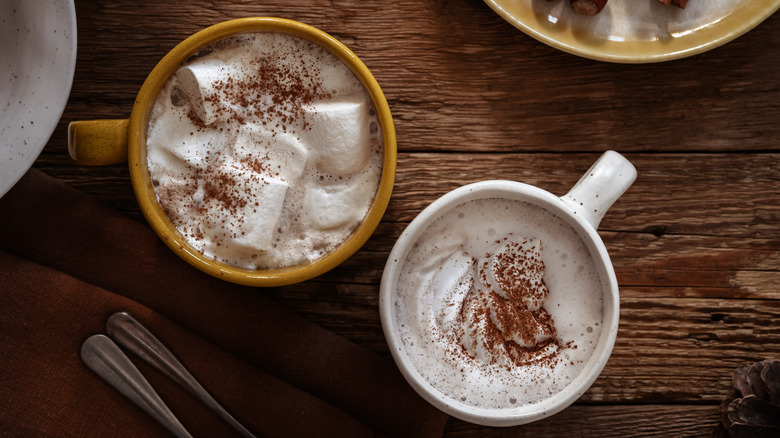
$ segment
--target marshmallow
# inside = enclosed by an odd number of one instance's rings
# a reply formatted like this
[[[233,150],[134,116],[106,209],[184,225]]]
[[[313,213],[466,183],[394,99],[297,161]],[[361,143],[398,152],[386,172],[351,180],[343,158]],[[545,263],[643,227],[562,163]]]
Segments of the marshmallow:
[[[354,193],[358,191],[355,187],[336,191],[332,191],[331,187],[315,187],[308,191],[304,203],[305,209],[308,213],[309,222],[317,228],[322,229],[330,229],[358,222],[366,213],[366,209],[361,209],[356,206],[359,200],[354,199]]]
[[[237,250],[268,250],[272,248],[274,235],[281,217],[283,205],[289,183],[277,178],[259,175],[243,163],[231,157],[225,157],[216,169],[215,174],[212,179],[222,186],[218,195],[207,199],[208,207],[213,214],[208,215],[211,219],[208,224],[210,228],[210,234],[215,242],[224,247],[227,255],[233,246]],[[220,211],[228,211],[227,215]]]
[[[256,56],[253,52],[244,47],[238,46],[199,58],[179,69],[176,74],[178,85],[183,93],[187,96],[194,111],[203,124],[208,126],[218,120],[225,120],[233,112],[231,108],[236,106],[235,99],[226,98],[226,93],[231,92],[235,94],[242,90],[231,89],[231,84],[240,83],[247,75],[246,68]]]
[[[214,131],[195,132],[194,127],[181,123],[181,119],[186,116],[182,108],[165,108],[151,116],[156,120],[151,126],[147,135],[147,144],[155,146],[147,148],[147,160],[150,166],[162,169],[166,169],[166,173],[179,175],[187,169],[205,169],[210,161],[217,158],[223,148],[232,143],[231,135],[226,132]]]
[[[336,175],[343,175],[354,174],[361,170],[368,160],[370,153],[369,124],[369,109],[366,101],[354,100],[333,102],[319,102],[305,109],[305,119],[310,129],[305,134],[306,141],[317,154],[316,162],[318,167],[321,171]]]
[[[338,227],[349,227],[361,221],[366,214],[374,197],[376,187],[370,184],[366,176],[361,175],[362,178],[357,179],[342,185],[329,185],[313,187],[307,190],[304,202],[304,209],[307,213],[309,224],[316,229],[330,229]]]
[[[248,124],[241,127],[235,141],[233,149],[238,157],[254,157],[263,163],[263,168],[272,176],[278,175],[282,179],[288,182],[294,182],[302,175],[305,168],[308,156],[308,151],[304,146],[294,135],[287,133],[274,133],[256,124]]]

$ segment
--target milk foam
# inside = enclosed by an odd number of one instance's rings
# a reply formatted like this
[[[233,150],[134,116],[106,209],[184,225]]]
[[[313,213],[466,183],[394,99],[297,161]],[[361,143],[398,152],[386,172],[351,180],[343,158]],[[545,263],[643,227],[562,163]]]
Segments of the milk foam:
[[[398,329],[407,355],[417,370],[430,384],[455,401],[488,409],[507,409],[537,403],[560,391],[581,372],[596,348],[603,324],[603,291],[595,266],[583,242],[570,226],[547,211],[523,202],[499,199],[478,199],[457,206],[432,223],[410,251],[400,270],[394,306]],[[470,348],[471,336],[479,336],[476,327],[499,309],[492,307],[479,318],[479,312],[471,308],[474,295],[486,292],[485,283],[495,284],[495,277],[480,275],[480,265],[489,266],[489,259],[507,248],[526,253],[526,261],[538,256],[544,264],[543,282],[547,287],[546,296],[540,296],[517,307],[532,309],[541,301],[541,312],[548,313],[553,321],[558,343],[544,344],[550,351],[541,351],[541,360],[520,365],[502,346],[492,349]],[[536,332],[536,342],[544,342],[549,333]],[[535,282],[534,274],[528,274],[530,281]]]
[[[373,202],[382,172],[382,135],[370,96],[350,69],[333,54],[311,42],[281,32],[247,33],[211,44],[182,66],[163,88],[153,106],[147,132],[147,160],[151,178],[160,204],[190,245],[208,257],[247,269],[287,267],[316,260],[347,239],[364,218]]]

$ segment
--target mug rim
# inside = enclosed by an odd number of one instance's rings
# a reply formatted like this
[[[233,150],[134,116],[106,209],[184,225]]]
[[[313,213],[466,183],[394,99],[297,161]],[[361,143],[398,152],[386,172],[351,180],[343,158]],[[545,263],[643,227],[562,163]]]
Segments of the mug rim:
[[[603,370],[612,352],[616,340],[619,322],[619,290],[613,266],[606,248],[596,230],[585,219],[569,209],[562,199],[543,189],[516,181],[500,180],[486,180],[458,187],[435,200],[413,219],[397,240],[389,256],[381,279],[379,309],[383,332],[394,360],[405,379],[421,397],[440,410],[459,419],[486,426],[513,426],[530,423],[559,412],[572,404],[587,391]],[[538,403],[506,409],[492,409],[476,407],[447,396],[437,389],[423,377],[411,361],[400,339],[394,312],[394,299],[400,270],[413,245],[418,241],[422,233],[437,219],[453,208],[466,202],[488,198],[497,198],[527,202],[544,209],[572,226],[588,249],[597,267],[603,290],[604,304],[604,315],[598,350],[594,351],[582,372],[560,391]]]
[[[247,17],[222,22],[202,29],[179,43],[162,58],[147,77],[136,98],[129,121],[128,130],[128,163],[134,192],[142,213],[155,232],[172,251],[191,265],[212,276],[242,285],[267,287],[294,284],[316,277],[336,267],[360,249],[374,232],[385,212],[393,189],[397,160],[397,145],[392,115],[385,97],[377,81],[362,61],[346,46],[329,34],[313,26],[289,19],[274,17]],[[181,64],[200,49],[216,41],[240,34],[252,32],[282,32],[313,42],[337,56],[357,77],[372,100],[383,135],[383,165],[381,178],[373,201],[364,219],[346,240],[322,257],[306,263],[282,268],[252,270],[238,267],[208,258],[190,246],[169,219],[158,202],[154,191],[146,162],[146,128],[153,105],[161,89]]]

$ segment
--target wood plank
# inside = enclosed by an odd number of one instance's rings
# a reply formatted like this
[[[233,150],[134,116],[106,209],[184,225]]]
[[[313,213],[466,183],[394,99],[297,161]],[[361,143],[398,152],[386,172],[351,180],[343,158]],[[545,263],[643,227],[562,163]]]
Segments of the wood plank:
[[[605,241],[615,268],[622,295],[627,297],[663,298],[676,297],[726,299],[756,298],[779,300],[780,265],[777,261],[780,249],[763,247],[774,243],[765,241],[730,239],[725,240],[734,248],[723,247],[716,238],[701,239],[697,236],[675,236],[653,246],[652,250],[637,246],[636,242],[644,240],[630,233],[607,234]],[[335,286],[346,287],[352,283],[378,285],[389,252],[394,242],[390,238],[371,240],[358,253],[331,272],[323,275],[319,280],[329,282]],[[699,255],[705,258],[712,253],[711,259],[701,263],[694,262]],[[393,226],[394,232],[400,233],[403,227]],[[381,226],[381,232],[390,227]]]
[[[619,283],[625,288],[624,294],[634,290],[645,296],[707,297],[736,299],[749,298],[780,299],[780,245],[777,240],[702,237],[698,236],[669,236],[644,247],[639,244],[650,239],[645,236],[622,235],[607,235],[606,244],[614,264]]]
[[[740,365],[778,356],[780,352],[780,332],[776,323],[780,320],[780,301],[745,299],[734,300],[668,297],[643,297],[641,292],[624,287],[621,298],[621,321],[615,347],[605,370],[581,400],[588,402],[639,403],[685,402],[689,403],[716,402],[725,397],[730,388],[731,372]],[[378,287],[374,285],[336,285],[317,281],[268,291],[308,318],[383,355],[389,354],[378,316]]]
[[[743,235],[778,237],[776,225],[780,215],[780,208],[775,201],[780,195],[780,154],[632,154],[624,154],[638,169],[638,180],[607,214],[600,226],[601,230],[648,232],[660,234]],[[534,185],[558,195],[564,195],[597,158],[598,154],[400,154],[394,195],[385,220],[409,221],[423,208],[439,196],[461,185],[487,179],[510,179]]]
[[[477,430],[480,437],[529,437],[542,438],[579,437],[584,438],[591,437],[600,438],[636,436],[649,437],[710,437],[719,420],[716,405],[634,405],[612,406],[592,406],[576,404],[555,415],[541,421],[525,425],[506,428],[482,428],[452,418],[448,423],[445,435],[449,437],[474,437]]]
[[[780,196],[780,154],[625,154],[638,168],[638,179],[625,195],[614,205],[601,223],[600,230],[640,233],[660,237],[680,234],[766,238],[769,245],[780,237],[777,227],[780,217],[780,206],[776,201]],[[426,206],[443,194],[464,184],[489,179],[510,179],[534,185],[558,195],[564,195],[598,157],[600,153],[566,154],[478,154],[400,153],[394,191],[383,222],[409,222]],[[122,211],[140,218],[129,182],[129,175],[124,165],[100,167],[83,167],[63,165],[66,154],[63,145],[61,150],[48,149],[36,162],[36,167],[110,203]]]
[[[727,297],[780,299],[780,268],[780,206],[774,201],[780,197],[780,156],[773,154],[730,155],[725,154],[628,154],[640,171],[639,179],[605,216],[600,233],[610,253],[624,294],[658,297]],[[437,197],[462,184],[491,178],[512,178],[542,187],[561,195],[578,179],[580,171],[562,171],[560,162],[571,162],[570,167],[585,170],[598,154],[401,154],[394,193],[383,222],[364,248],[335,271],[322,277],[325,282],[378,284],[387,255],[408,222]],[[38,161],[40,168],[109,203],[141,221],[125,169],[114,165],[103,168],[64,167],[43,158]],[[671,187],[660,192],[654,187]],[[697,172],[690,171],[695,162]]]
[[[780,62],[759,48],[780,46],[780,35],[772,30],[780,21],[777,14],[737,40],[715,50],[693,57],[664,64],[662,72],[654,65],[624,65],[596,62],[568,55],[544,45],[518,31],[479,0],[456,2],[397,2],[392,5],[345,1],[298,4],[281,0],[258,2],[191,2],[184,13],[180,4],[156,0],[142,3],[124,0],[108,3],[77,1],[79,25],[79,61],[66,120],[100,117],[128,117],[135,95],[149,72],[168,50],[195,31],[227,19],[256,15],[279,16],[306,22],[329,32],[349,46],[373,72],[385,92],[396,120],[400,148],[404,151],[595,151],[612,148],[630,151],[694,151],[777,150],[780,127],[775,121],[780,107],[776,78],[780,76]]]
[[[716,402],[726,396],[730,388],[730,376],[734,369],[743,364],[777,356],[780,351],[780,332],[776,323],[780,320],[780,299],[737,299],[709,298],[695,286],[687,286],[688,294],[678,295],[677,287],[667,292],[663,286],[638,288],[626,286],[621,288],[621,324],[612,357],[603,373],[583,399],[588,402],[653,402]],[[318,280],[269,292],[312,320],[381,354],[388,354],[377,312],[378,288],[376,284],[340,284]],[[343,277],[347,268],[339,267],[335,277]]]
[[[729,297],[780,299],[780,230],[780,206],[774,201],[780,197],[780,164],[776,154],[731,155],[727,154],[628,154],[641,173],[638,180],[603,219],[600,233],[610,253],[624,293],[654,296]],[[562,171],[559,166],[562,161],[572,162],[571,168],[585,169],[598,154],[402,154],[394,194],[384,219],[376,232],[361,251],[322,280],[336,282],[378,284],[386,258],[395,241],[411,219],[438,196],[462,184],[490,178],[511,178],[537,185],[560,195],[577,180],[580,171]],[[41,159],[38,163],[41,168],[141,220],[125,169],[114,166],[103,168],[66,167]],[[660,192],[655,187],[671,187]],[[694,162],[697,172],[689,171]],[[103,176],[93,177],[98,172],[106,172]]]

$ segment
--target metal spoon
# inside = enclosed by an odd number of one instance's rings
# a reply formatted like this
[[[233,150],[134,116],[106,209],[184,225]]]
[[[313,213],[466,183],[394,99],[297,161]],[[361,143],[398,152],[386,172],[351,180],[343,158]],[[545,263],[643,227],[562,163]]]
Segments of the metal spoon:
[[[186,389],[245,437],[250,438],[256,438],[253,434],[222,407],[201,385],[175,356],[149,331],[135,319],[126,312],[120,312],[111,316],[107,322],[107,333],[119,344],[132,351],[159,371]]]
[[[98,334],[90,337],[83,343],[80,351],[81,357],[86,366],[100,376],[160,423],[177,437],[182,438],[192,438],[191,436],[166,405],[136,367],[114,342],[105,335]]]

